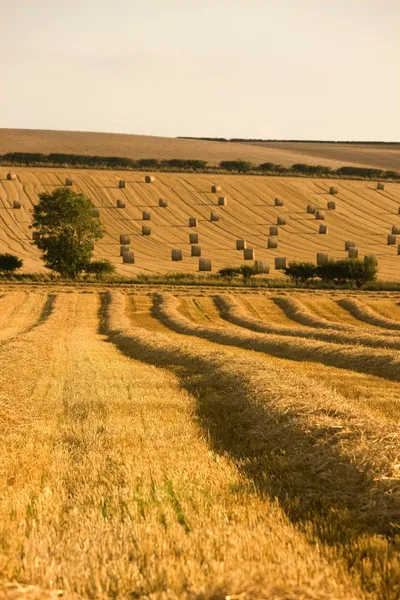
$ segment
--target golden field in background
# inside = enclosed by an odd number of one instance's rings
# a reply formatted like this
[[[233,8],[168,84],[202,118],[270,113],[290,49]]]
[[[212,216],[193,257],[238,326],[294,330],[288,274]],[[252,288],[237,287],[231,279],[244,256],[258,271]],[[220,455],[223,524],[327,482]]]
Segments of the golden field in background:
[[[106,236],[95,245],[95,258],[107,258],[118,266],[118,272],[125,275],[164,273],[169,271],[198,272],[199,258],[191,256],[190,233],[198,233],[201,256],[212,260],[212,272],[229,265],[238,266],[244,262],[243,251],[236,250],[236,239],[245,239],[248,247],[254,249],[255,259],[266,261],[270,266],[270,276],[282,276],[274,267],[274,257],[286,257],[287,260],[316,261],[317,252],[326,253],[333,258],[346,258],[345,240],[354,240],[360,258],[367,254],[375,254],[379,261],[379,279],[396,281],[400,279],[400,258],[397,254],[399,236],[394,245],[386,245],[393,226],[400,227],[400,183],[385,183],[385,190],[377,190],[376,182],[302,178],[199,174],[155,173],[155,183],[145,184],[145,173],[63,169],[16,168],[10,169],[3,167],[0,171],[0,252],[11,252],[24,259],[24,271],[43,271],[39,251],[32,246],[32,230],[28,229],[32,219],[32,210],[40,192],[49,192],[64,185],[67,177],[71,177],[74,191],[86,193],[97,208],[106,230]],[[122,264],[119,239],[120,234],[129,234],[136,264]],[[270,226],[276,225],[278,217],[283,217],[287,224],[278,227],[277,249],[267,248]],[[306,212],[309,203],[326,212],[322,222]],[[171,249],[182,249],[183,261],[171,261]],[[151,236],[142,236],[142,225],[151,227]],[[6,175],[11,170],[17,175],[16,181],[8,181]],[[221,186],[221,193],[211,193],[212,183]],[[197,227],[189,227],[189,217],[198,218]],[[126,179],[126,188],[118,189],[118,179]],[[320,224],[327,225],[327,235],[319,234]],[[226,206],[218,206],[218,198],[223,195],[226,199]],[[338,187],[338,195],[329,194],[330,185]],[[336,210],[327,210],[328,201],[335,201]],[[22,209],[13,209],[15,199],[21,201]],[[275,206],[275,197],[284,200],[284,206]],[[212,211],[220,217],[218,221],[209,221]],[[150,212],[150,221],[143,221],[143,212]],[[166,209],[158,205],[161,198],[168,202]],[[117,208],[117,200],[122,200],[126,208]]]
[[[250,161],[257,165],[266,162],[272,162],[287,167],[295,163],[317,164],[337,168],[345,165],[368,167],[391,170],[397,170],[400,162],[400,144],[360,144],[292,142],[221,142],[138,135],[109,133],[18,129],[0,129],[0,154],[12,152],[67,153],[104,156],[119,156],[136,160],[142,158],[155,158],[161,160],[174,159],[199,159],[208,161],[210,165],[217,165],[224,160],[243,160]]]

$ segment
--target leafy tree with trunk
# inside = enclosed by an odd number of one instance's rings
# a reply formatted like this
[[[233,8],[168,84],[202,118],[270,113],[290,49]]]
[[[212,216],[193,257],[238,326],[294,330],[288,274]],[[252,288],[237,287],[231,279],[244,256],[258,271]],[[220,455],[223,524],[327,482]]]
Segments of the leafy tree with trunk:
[[[81,193],[75,193],[70,188],[57,188],[52,192],[45,192],[39,195],[39,203],[34,207],[32,228],[36,231],[36,235],[33,244],[42,251],[43,259],[46,267],[67,278],[75,278],[87,267],[92,255],[94,241],[103,237],[104,229],[99,219],[93,216],[93,206],[91,200],[85,195]]]

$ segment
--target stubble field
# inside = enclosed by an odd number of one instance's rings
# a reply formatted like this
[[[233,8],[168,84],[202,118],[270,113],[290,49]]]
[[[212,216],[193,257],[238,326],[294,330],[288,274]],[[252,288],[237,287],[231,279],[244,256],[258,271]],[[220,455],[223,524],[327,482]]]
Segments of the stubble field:
[[[394,228],[400,231],[400,183],[386,183],[384,190],[377,190],[377,182],[225,175],[157,173],[155,183],[145,184],[145,173],[81,170],[15,168],[16,180],[6,180],[8,169],[2,168],[0,172],[0,252],[11,252],[23,258],[25,271],[43,271],[39,251],[32,246],[32,210],[41,192],[50,192],[64,185],[67,177],[71,177],[74,191],[86,193],[99,211],[99,216],[105,226],[106,236],[95,245],[95,257],[110,259],[124,275],[164,273],[169,271],[198,272],[199,258],[191,255],[190,234],[197,234],[202,257],[211,259],[213,272],[228,265],[238,266],[244,262],[243,251],[236,250],[236,240],[244,239],[257,260],[262,260],[269,264],[271,276],[281,277],[280,271],[273,270],[275,257],[286,257],[287,261],[294,260],[315,261],[317,252],[323,252],[334,258],[346,258],[345,241],[352,240],[358,249],[359,259],[368,254],[375,254],[379,261],[379,279],[399,281],[400,276],[398,248],[400,237],[394,236],[393,244],[387,245],[387,237]],[[120,234],[130,235],[130,246],[135,255],[135,264],[123,264],[120,255]],[[307,213],[308,204],[325,212],[324,220],[317,220],[314,214]],[[182,249],[183,260],[175,262],[171,260],[171,249]],[[279,217],[287,222],[278,226],[278,235],[270,235],[270,227],[276,225]],[[142,235],[142,225],[151,227],[151,236]],[[221,187],[221,193],[210,193],[213,183]],[[118,189],[119,178],[126,179],[126,188]],[[330,185],[338,187],[338,195],[329,194]],[[226,206],[218,206],[219,196],[226,197]],[[277,244],[277,248],[268,248],[268,237]],[[190,216],[198,220],[195,227],[189,227]],[[15,200],[21,201],[22,209],[12,208]],[[319,234],[321,224],[327,226],[327,234]],[[275,206],[275,197],[284,201],[284,206]],[[166,208],[159,207],[160,198],[169,203]],[[329,201],[335,202],[335,210],[326,209]],[[143,220],[143,212],[148,212],[151,220]],[[125,208],[117,208],[118,199],[125,204]],[[212,211],[220,219],[211,222]]]
[[[400,295],[308,292],[226,293],[212,295],[204,289],[177,288],[163,293],[151,288],[94,289],[7,284],[0,291],[0,598],[44,598],[259,599],[398,599],[400,594],[399,532],[400,512],[400,444],[398,438],[400,392]]]

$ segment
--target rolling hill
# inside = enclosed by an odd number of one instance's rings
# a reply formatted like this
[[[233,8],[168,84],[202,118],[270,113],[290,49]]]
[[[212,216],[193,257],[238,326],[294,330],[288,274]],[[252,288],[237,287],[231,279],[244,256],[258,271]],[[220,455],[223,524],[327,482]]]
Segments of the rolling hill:
[[[398,169],[400,165],[400,144],[344,144],[293,142],[241,143],[219,142],[137,135],[86,132],[10,129],[0,129],[0,154],[11,152],[33,152],[50,153],[54,152],[110,156],[120,156],[135,159],[144,158],[169,159],[174,158],[207,160],[212,166],[223,160],[232,160],[243,159],[258,164],[265,162],[273,162],[286,167],[295,163],[318,164],[335,168],[345,165],[390,169]]]
[[[25,271],[35,271],[43,269],[38,250],[32,246],[31,213],[39,193],[64,185],[66,176],[72,177],[74,190],[84,192],[92,199],[106,228],[106,236],[95,246],[95,257],[113,260],[121,274],[132,275],[139,273],[164,273],[168,271],[198,272],[198,257],[191,257],[189,233],[198,233],[202,256],[211,259],[213,272],[227,265],[243,264],[243,252],[236,250],[236,239],[246,239],[248,247],[254,249],[256,259],[268,261],[272,275],[280,276],[280,272],[274,270],[274,257],[281,256],[293,260],[316,260],[316,252],[325,252],[335,258],[346,258],[345,240],[353,240],[359,251],[359,257],[372,253],[378,255],[381,279],[400,280],[398,245],[387,245],[387,235],[391,233],[393,225],[400,226],[400,183],[386,183],[383,191],[377,190],[374,182],[356,181],[225,175],[214,176],[210,174],[184,174],[158,173],[153,184],[145,184],[145,173],[84,170],[17,168],[15,181],[8,181],[6,167],[0,171],[0,252],[10,251],[23,258]],[[119,234],[129,234],[131,247],[135,254],[135,264],[121,264]],[[270,226],[276,225],[278,216],[286,218],[286,225],[279,226],[277,249],[267,249]],[[336,209],[325,211],[325,221],[320,221],[306,211],[308,203],[325,210],[331,199],[336,203]],[[227,206],[218,206],[218,195],[210,192],[213,183],[220,185],[227,200]],[[171,261],[171,251],[175,247],[183,250],[183,261]],[[330,185],[337,185],[339,193],[334,197],[328,194]],[[151,226],[151,236],[142,236],[142,225]],[[189,227],[189,216],[198,218],[197,227]],[[328,226],[327,235],[318,234],[321,223]],[[126,178],[126,189],[118,189],[119,178]],[[284,201],[284,207],[273,206],[276,196]],[[210,222],[211,211],[220,216],[219,221]],[[12,208],[15,199],[21,200],[22,209]],[[143,211],[150,212],[150,221],[142,221]],[[126,208],[117,208],[117,199],[125,201]],[[160,197],[168,202],[166,209],[159,206]]]

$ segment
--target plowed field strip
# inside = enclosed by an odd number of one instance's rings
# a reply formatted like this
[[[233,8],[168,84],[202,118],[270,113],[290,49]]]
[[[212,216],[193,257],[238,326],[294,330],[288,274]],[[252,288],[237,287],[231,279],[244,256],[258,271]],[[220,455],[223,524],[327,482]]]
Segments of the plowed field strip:
[[[335,545],[337,532],[345,546],[346,557],[359,555],[353,544],[359,542],[358,534],[363,530],[370,543],[368,528],[379,519],[388,536],[389,568],[391,579],[395,584],[397,563],[392,552],[390,526],[380,509],[372,516],[372,502],[364,503],[364,494],[378,494],[376,503],[387,502],[386,490],[382,495],[375,487],[392,480],[373,475],[375,491],[358,477],[378,468],[386,473],[398,451],[398,440],[389,432],[392,428],[387,420],[362,414],[363,424],[358,420],[362,417],[342,396],[308,378],[239,348],[235,350],[188,337],[169,335],[131,326],[129,321],[121,316],[125,302],[124,297],[115,292],[108,308],[108,327],[110,338],[127,354],[146,362],[166,367],[177,374],[186,388],[196,393],[198,400],[198,416],[214,447],[220,452],[231,456],[246,477],[253,481],[261,493],[278,497],[292,521],[311,528],[312,535]],[[396,493],[390,500],[392,515],[398,515],[398,501]],[[380,457],[374,456],[374,467],[370,461],[369,446],[381,449]],[[385,444],[375,444],[374,438],[381,433],[385,437]],[[171,305],[168,309],[170,320],[175,307]],[[358,427],[362,429],[363,443],[357,433]],[[354,528],[360,527],[354,537]]]
[[[86,295],[70,295],[59,300],[50,320],[24,337],[31,345],[31,355],[42,352],[40,368],[19,372],[18,383],[4,379],[6,394],[16,394],[21,408],[28,390],[36,392],[31,397],[31,420],[6,431],[0,440],[2,456],[0,507],[0,559],[3,581],[0,594],[12,596],[15,580],[31,583],[38,598],[46,597],[46,589],[61,589],[67,598],[162,598],[169,600],[220,597],[236,594],[249,597],[305,597],[335,600],[361,598],[362,592],[346,570],[342,552],[308,543],[309,532],[301,532],[271,495],[257,493],[253,480],[236,465],[236,457],[223,456],[209,446],[194,397],[180,385],[171,371],[147,364],[147,351],[139,354],[140,362],[126,357],[98,333],[98,297]],[[211,411],[222,400],[221,389],[208,392]],[[4,356],[10,377],[14,363]],[[29,590],[20,588],[26,598]]]

